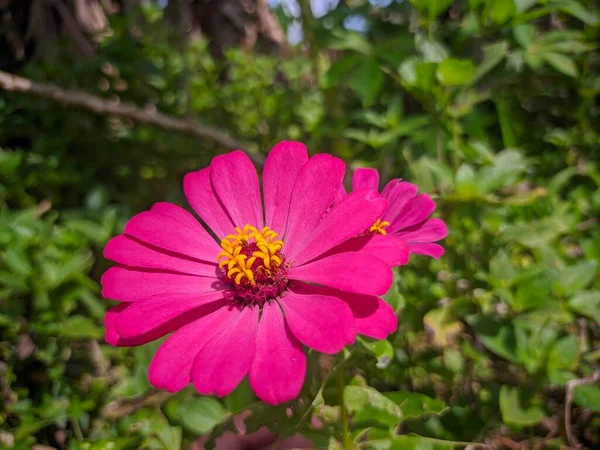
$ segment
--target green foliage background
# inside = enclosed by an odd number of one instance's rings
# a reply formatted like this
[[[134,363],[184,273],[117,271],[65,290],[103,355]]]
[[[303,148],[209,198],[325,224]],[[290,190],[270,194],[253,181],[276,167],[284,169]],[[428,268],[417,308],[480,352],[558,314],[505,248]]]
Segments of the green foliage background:
[[[129,18],[113,17],[113,35],[104,39],[97,57],[76,60],[65,53],[50,62],[32,62],[20,69],[24,76],[144,105],[150,102],[167,114],[194,117],[251,143],[252,152],[266,152],[278,139],[302,139],[312,152],[332,152],[352,165],[378,167],[385,178],[402,177],[437,197],[438,213],[451,228],[440,261],[414,255],[409,266],[399,269],[395,286],[388,298],[400,315],[399,331],[383,343],[360,341],[322,384],[305,388],[306,403],[289,419],[283,409],[256,404],[245,385],[224,401],[198,397],[191,389],[173,396],[155,392],[146,381],[147,367],[158,343],[132,349],[113,348],[103,343],[102,317],[108,303],[99,297],[98,278],[108,265],[100,253],[107,239],[121,230],[126,218],[160,200],[183,202],[180,185],[183,173],[206,165],[214,155],[226,151],[218,145],[5,92],[0,99],[0,446],[25,449],[36,443],[72,449],[181,448],[218,424],[219,433],[231,423],[231,413],[251,407],[250,429],[267,422],[284,435],[301,431],[326,448],[343,448],[343,412],[349,412],[351,439],[364,449],[454,448],[468,442],[486,443],[496,449],[517,441],[529,448],[559,448],[567,443],[566,416],[576,439],[587,448],[600,448],[600,383],[576,387],[571,417],[565,412],[565,393],[570,380],[590,379],[600,371],[600,228],[600,20],[597,3],[584,0],[411,0],[377,8],[362,0],[343,2],[325,17],[304,21],[304,42],[311,50],[282,58],[229,49],[223,62],[211,58],[204,41],[194,41],[184,53],[176,51],[176,39],[164,25],[160,8],[149,5]],[[365,17],[368,29],[362,33],[345,30],[343,22],[356,13]],[[317,430],[301,415],[314,399],[313,408],[325,425]],[[143,33],[134,38],[128,31],[134,20],[143,23]],[[279,10],[284,26],[290,20]]]

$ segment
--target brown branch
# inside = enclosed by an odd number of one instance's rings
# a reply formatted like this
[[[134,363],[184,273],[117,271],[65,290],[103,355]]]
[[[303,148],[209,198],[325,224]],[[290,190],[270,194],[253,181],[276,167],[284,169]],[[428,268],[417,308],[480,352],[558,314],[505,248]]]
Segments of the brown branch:
[[[572,406],[575,388],[582,385],[595,383],[595,382],[600,380],[600,369],[596,369],[590,376],[583,378],[571,380],[567,383],[565,405],[565,429],[570,447],[581,448],[581,445],[575,436],[572,431]]]
[[[255,152],[251,152],[246,144],[230,136],[216,128],[187,119],[176,118],[157,111],[155,107],[142,109],[133,104],[113,100],[109,100],[78,90],[64,89],[52,84],[38,82],[2,71],[0,71],[0,88],[7,91],[20,93],[56,102],[68,107],[81,108],[97,114],[115,116],[132,119],[136,122],[202,139],[209,139],[229,149],[242,149],[246,151],[256,164],[261,164],[265,161],[263,155]]]
[[[150,391],[138,397],[115,400],[111,402],[104,407],[101,412],[101,418],[108,420],[114,420],[131,415],[132,414],[139,409],[147,407],[159,407],[175,394],[164,391]]]

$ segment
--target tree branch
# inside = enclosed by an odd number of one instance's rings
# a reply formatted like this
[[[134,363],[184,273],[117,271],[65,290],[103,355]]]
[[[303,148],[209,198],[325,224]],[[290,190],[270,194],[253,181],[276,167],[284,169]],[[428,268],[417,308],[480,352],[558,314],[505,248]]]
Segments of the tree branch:
[[[571,380],[567,383],[565,403],[565,429],[567,436],[569,445],[574,448],[580,448],[581,445],[575,436],[572,431],[572,406],[575,388],[582,385],[595,383],[600,380],[600,370],[598,367],[590,376],[583,378]]]
[[[265,161],[263,155],[249,150],[248,145],[230,136],[219,129],[188,119],[177,118],[160,112],[153,108],[142,109],[131,103],[123,103],[119,101],[109,100],[78,90],[64,89],[52,84],[38,82],[2,71],[0,71],[0,88],[7,91],[20,93],[56,102],[68,107],[81,108],[100,115],[109,115],[128,118],[140,123],[202,139],[209,139],[229,149],[244,149],[255,162],[260,165]]]

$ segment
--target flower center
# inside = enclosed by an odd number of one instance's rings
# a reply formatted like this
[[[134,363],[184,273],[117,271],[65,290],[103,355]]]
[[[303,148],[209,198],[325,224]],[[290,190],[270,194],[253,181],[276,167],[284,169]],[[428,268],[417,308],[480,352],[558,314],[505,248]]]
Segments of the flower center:
[[[247,224],[242,228],[236,227],[235,232],[222,239],[220,245],[223,250],[217,256],[217,260],[226,277],[231,281],[234,299],[238,300],[245,304],[262,304],[267,301],[278,297],[287,285],[287,268],[282,251],[284,242],[278,238],[278,234],[267,226],[260,229]]]
[[[387,232],[385,229],[386,228],[390,225],[390,221],[381,221],[381,219],[377,219],[377,221],[370,227],[369,231],[372,233],[378,233],[386,236]]]

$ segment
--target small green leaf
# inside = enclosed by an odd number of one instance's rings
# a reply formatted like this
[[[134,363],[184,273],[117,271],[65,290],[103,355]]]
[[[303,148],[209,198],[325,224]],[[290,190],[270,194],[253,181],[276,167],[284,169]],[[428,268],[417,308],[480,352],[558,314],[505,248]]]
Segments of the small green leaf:
[[[216,425],[224,420],[227,416],[227,411],[223,405],[216,399],[211,397],[206,397],[186,396],[178,405],[178,418],[182,426],[190,432],[198,435],[203,434],[209,431]]]
[[[517,275],[517,270],[511,261],[509,256],[506,251],[501,249],[490,259],[489,266],[490,275],[500,284],[506,284],[513,280]]]
[[[521,312],[529,309],[541,307],[548,303],[550,298],[553,275],[549,270],[540,271],[522,277],[519,282],[516,294],[511,304],[512,308],[516,311]]]
[[[569,302],[569,307],[574,311],[582,315],[590,318],[600,325],[600,291],[584,291],[586,292],[581,292],[574,296]]]
[[[479,66],[476,69],[471,80],[471,84],[474,84],[482,78],[499,64],[506,56],[509,46],[507,42],[503,41],[483,47],[483,60]]]
[[[439,41],[422,34],[417,34],[415,38],[415,46],[422,56],[425,62],[439,63],[449,57],[449,53],[446,47]]]
[[[496,354],[512,362],[519,362],[516,353],[516,338],[514,328],[510,322],[500,322],[490,317],[478,315],[474,315],[467,318],[468,322],[477,334],[478,337],[486,348]]]
[[[323,88],[327,89],[335,86],[341,83],[347,76],[348,72],[360,63],[361,59],[357,54],[352,54],[343,57],[332,64],[323,78],[321,83]]]
[[[103,334],[103,329],[97,325],[91,318],[85,316],[75,315],[64,321],[58,330],[61,336],[74,339],[89,338],[100,339]]]
[[[448,9],[452,4],[454,0],[411,0],[411,3],[418,9],[423,12],[427,12],[430,20],[434,19]]]
[[[403,417],[405,418],[412,417],[419,417],[428,414],[439,414],[447,408],[445,404],[441,401],[416,392],[403,392],[388,392],[384,393],[385,396],[396,403],[401,408]]]
[[[600,17],[597,12],[586,9],[579,1],[575,0],[556,0],[552,3],[558,3],[558,5],[562,11],[576,18],[589,25],[594,26],[600,24]]]
[[[576,370],[579,357],[577,338],[573,335],[569,335],[555,342],[548,356],[548,361],[547,365],[549,370]]]
[[[588,409],[596,412],[600,412],[600,385],[587,384],[578,386],[574,389],[574,400],[578,405]]]
[[[535,37],[536,29],[534,25],[530,24],[521,24],[513,27],[513,33],[517,41],[523,49],[527,49],[533,41]]]
[[[438,79],[443,85],[450,86],[455,86],[465,84],[472,80],[475,70],[472,61],[452,58],[447,58],[438,65],[436,73]]]
[[[240,412],[258,401],[248,382],[247,378],[244,378],[234,391],[229,395],[224,400],[228,410],[232,413],[236,413]]]
[[[499,403],[503,421],[507,424],[522,426],[533,426],[539,423],[545,416],[543,409],[538,406],[531,405],[526,395],[517,387],[511,387],[504,384],[500,390]]]
[[[402,419],[402,411],[398,405],[372,387],[352,386],[346,386],[344,390],[344,400],[349,412],[353,414],[353,422],[366,422],[370,423],[375,422],[387,426],[391,426],[396,424]]]
[[[393,359],[394,355],[394,349],[391,343],[387,340],[379,340],[372,342],[365,342],[365,345],[377,359],[377,367],[381,369],[387,368]]]
[[[476,196],[478,188],[475,172],[472,167],[472,166],[464,162],[458,169],[456,173],[455,182],[456,193],[462,196],[467,197]]]
[[[545,52],[542,56],[546,62],[560,72],[568,76],[574,77],[578,77],[578,70],[572,58],[560,53],[554,52]]]
[[[572,295],[588,286],[595,277],[597,269],[597,261],[593,260],[588,260],[580,262],[561,271],[556,286],[559,293],[565,295]]]
[[[495,22],[500,25],[502,25],[516,13],[516,6],[514,0],[493,0],[490,2],[489,13],[489,17]]]
[[[372,105],[382,88],[384,83],[384,75],[376,59],[372,58],[367,58],[359,64],[350,79],[350,87],[358,94],[362,101],[364,106],[368,106]]]
[[[414,435],[400,435],[392,437],[392,444],[389,450],[450,450],[457,447],[463,448],[465,444],[450,441],[446,441],[425,437]]]

